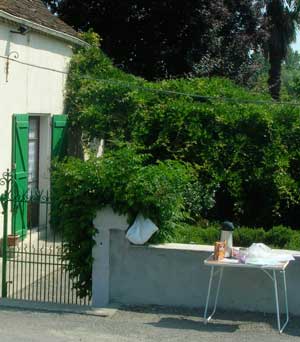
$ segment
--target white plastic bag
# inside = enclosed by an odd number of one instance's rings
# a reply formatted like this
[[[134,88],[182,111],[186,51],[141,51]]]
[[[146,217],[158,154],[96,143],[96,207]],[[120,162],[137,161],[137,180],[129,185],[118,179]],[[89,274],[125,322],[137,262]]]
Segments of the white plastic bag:
[[[138,245],[142,245],[147,242],[156,231],[158,231],[158,227],[149,219],[148,218],[146,219],[142,214],[138,214],[133,224],[129,229],[127,232],[126,237],[131,243]]]
[[[262,243],[253,243],[248,249],[247,257],[250,258],[254,258],[252,257],[259,258],[263,258],[267,257],[272,253],[272,249]]]
[[[273,250],[264,244],[262,243],[253,243],[248,249],[246,258],[245,262],[248,264],[270,265],[274,265],[280,263],[295,260],[292,254],[287,253],[283,251],[277,250]]]

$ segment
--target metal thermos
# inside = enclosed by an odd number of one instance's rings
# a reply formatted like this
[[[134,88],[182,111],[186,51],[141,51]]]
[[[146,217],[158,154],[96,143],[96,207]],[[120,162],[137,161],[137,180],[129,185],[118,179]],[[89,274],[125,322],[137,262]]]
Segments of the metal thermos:
[[[222,223],[221,237],[221,241],[225,241],[226,242],[225,257],[230,258],[232,255],[233,240],[233,236],[234,226],[232,222],[226,221]]]

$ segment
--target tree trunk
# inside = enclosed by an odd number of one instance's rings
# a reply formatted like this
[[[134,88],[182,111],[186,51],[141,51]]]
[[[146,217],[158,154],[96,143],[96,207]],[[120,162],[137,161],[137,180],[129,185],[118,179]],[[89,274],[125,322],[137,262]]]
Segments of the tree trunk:
[[[277,53],[272,48],[270,49],[269,58],[270,66],[268,83],[269,87],[269,90],[270,94],[274,100],[280,100],[281,80],[281,74],[282,60],[281,56]]]

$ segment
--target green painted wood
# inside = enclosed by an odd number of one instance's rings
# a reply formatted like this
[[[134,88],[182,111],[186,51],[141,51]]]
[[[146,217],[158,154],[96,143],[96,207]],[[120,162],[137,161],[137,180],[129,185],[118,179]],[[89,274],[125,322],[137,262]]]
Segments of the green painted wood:
[[[52,118],[52,144],[51,151],[52,159],[56,158],[61,159],[65,156],[66,156],[67,148],[67,128],[68,122],[67,115],[54,115]]]
[[[13,117],[13,128],[12,133],[13,138],[12,145],[12,167],[14,171],[14,181],[12,185],[12,194],[13,198],[12,209],[12,234],[18,234],[22,238],[26,236],[28,226],[27,225],[28,206],[26,200],[21,200],[22,196],[24,197],[28,190],[28,146],[29,124],[29,116],[26,114],[15,114]]]
[[[66,115],[54,115],[52,118],[52,135],[51,156],[52,160],[56,159],[60,160],[66,156],[67,152],[67,127],[68,121]],[[57,205],[56,195],[52,189],[52,183],[51,185],[51,206],[54,213]],[[59,217],[52,215],[51,218],[51,226],[54,231],[58,223]]]

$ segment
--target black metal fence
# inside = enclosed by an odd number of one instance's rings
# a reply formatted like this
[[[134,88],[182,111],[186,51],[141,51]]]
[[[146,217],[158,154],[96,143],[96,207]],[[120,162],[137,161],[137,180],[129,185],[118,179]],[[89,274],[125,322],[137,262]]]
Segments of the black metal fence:
[[[6,187],[0,198],[3,210],[3,237],[1,241],[2,267],[2,297],[6,298],[31,301],[67,304],[90,305],[90,298],[79,298],[74,287],[74,280],[70,275],[68,261],[64,257],[67,246],[65,242],[63,232],[57,230],[51,226],[51,200],[48,192],[35,191],[34,193],[25,192],[20,195],[11,190],[13,179],[11,173],[5,173],[0,181],[0,185]]]

